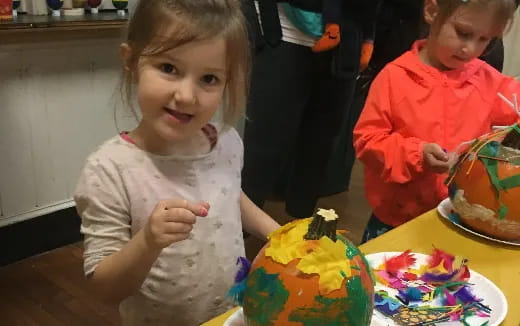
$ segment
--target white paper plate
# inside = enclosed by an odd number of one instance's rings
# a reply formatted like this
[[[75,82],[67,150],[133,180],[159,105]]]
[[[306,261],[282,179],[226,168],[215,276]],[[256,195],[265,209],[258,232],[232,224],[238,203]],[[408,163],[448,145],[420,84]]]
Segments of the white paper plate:
[[[473,285],[472,290],[475,295],[483,299],[483,303],[489,306],[492,310],[490,318],[471,317],[467,320],[470,326],[479,326],[489,320],[488,326],[498,326],[505,318],[507,314],[508,306],[505,296],[500,289],[489,280],[477,272],[470,270],[471,274],[469,281]],[[223,326],[246,326],[242,308],[240,308],[225,321]],[[400,252],[385,252],[367,255],[366,257],[371,266],[378,266],[385,258],[400,254]],[[378,311],[374,311],[372,319],[371,326],[399,326]],[[414,254],[417,259],[416,264],[417,266],[425,263],[427,256],[423,254]],[[395,294],[396,290],[377,284],[375,290],[385,290],[391,294]],[[459,322],[442,322],[435,325],[444,326],[459,326],[463,324]]]
[[[235,312],[224,322],[223,326],[246,326],[245,321],[243,313],[243,308],[241,308]]]
[[[453,211],[453,207],[451,202],[449,198],[445,198],[438,206],[437,209],[440,215],[456,226],[466,231],[475,235],[492,241],[515,246],[520,246],[520,240],[514,241],[509,241],[497,239],[480,233],[469,228],[461,224],[457,223],[453,221],[449,218],[449,214]]]
[[[488,326],[498,326],[505,318],[507,314],[508,306],[505,296],[499,288],[493,283],[482,275],[470,269],[471,276],[468,282],[472,284],[472,292],[478,297],[483,299],[482,303],[490,307],[492,311],[489,318],[485,318],[474,316],[467,319],[468,324],[472,326],[481,326],[484,322],[489,321]],[[372,267],[377,267],[387,258],[400,254],[400,252],[385,252],[367,255],[365,256]],[[396,326],[399,325],[378,311],[374,311],[371,326]],[[417,260],[414,266],[416,268],[426,263],[428,255],[413,253]],[[398,294],[396,290],[382,285],[378,283],[375,290],[385,290],[392,295]],[[462,322],[444,322],[440,323],[435,324],[441,326],[462,325]]]

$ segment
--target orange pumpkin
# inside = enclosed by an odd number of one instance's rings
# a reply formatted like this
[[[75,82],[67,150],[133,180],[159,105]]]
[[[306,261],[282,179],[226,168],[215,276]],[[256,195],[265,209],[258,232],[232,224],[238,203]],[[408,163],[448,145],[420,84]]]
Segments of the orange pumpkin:
[[[449,183],[450,197],[455,210],[460,217],[462,222],[477,231],[495,238],[505,240],[515,240],[520,239],[520,150],[504,145],[514,143],[511,139],[517,138],[516,125],[506,131],[488,136],[474,143],[466,152],[462,154],[452,173]]]
[[[318,325],[323,326],[362,326],[370,324],[373,308],[374,284],[368,263],[358,249],[345,237],[343,232],[335,232],[335,220],[326,221],[322,215],[292,222],[277,230],[270,236],[270,240],[254,260],[247,281],[243,301],[244,313],[250,326],[289,326],[293,325],[304,326]],[[332,216],[333,211],[319,210],[320,214]]]

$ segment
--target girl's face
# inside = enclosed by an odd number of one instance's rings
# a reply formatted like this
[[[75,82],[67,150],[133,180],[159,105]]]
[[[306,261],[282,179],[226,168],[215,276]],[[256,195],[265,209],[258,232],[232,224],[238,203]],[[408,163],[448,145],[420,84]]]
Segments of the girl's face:
[[[226,45],[223,39],[218,38],[191,42],[175,48],[159,55],[141,58],[138,63],[138,75],[137,98],[143,116],[137,131],[143,133],[146,138],[159,144],[163,143],[166,148],[179,141],[184,141],[193,136],[212,118],[221,103],[226,83]]]
[[[461,6],[440,26],[435,26],[435,19],[438,12],[438,8],[435,4],[429,7],[427,3],[425,10],[425,19],[431,26],[431,31],[422,57],[425,62],[441,70],[457,69],[471,60],[480,56],[486,48],[493,37],[497,36],[497,27],[494,20],[492,8],[480,8]]]

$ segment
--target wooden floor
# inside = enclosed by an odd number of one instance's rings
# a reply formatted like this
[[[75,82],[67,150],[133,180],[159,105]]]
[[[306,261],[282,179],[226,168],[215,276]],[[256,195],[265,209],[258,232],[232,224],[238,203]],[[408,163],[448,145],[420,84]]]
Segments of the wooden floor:
[[[81,244],[74,244],[0,268],[0,325],[40,325],[44,326],[75,325],[90,325],[94,326],[111,325],[119,325],[118,308],[101,304],[89,290],[84,279],[82,267],[82,251]],[[339,224],[340,228],[350,230],[350,237],[355,243],[359,242],[370,212],[364,196],[363,191],[360,165],[355,165],[350,190],[347,192],[324,198],[320,200],[319,207],[336,209],[341,218]],[[284,205],[280,202],[270,202],[264,208],[272,216],[284,223],[290,220],[284,211]],[[263,244],[250,236],[246,241],[246,246],[248,257],[252,258]]]

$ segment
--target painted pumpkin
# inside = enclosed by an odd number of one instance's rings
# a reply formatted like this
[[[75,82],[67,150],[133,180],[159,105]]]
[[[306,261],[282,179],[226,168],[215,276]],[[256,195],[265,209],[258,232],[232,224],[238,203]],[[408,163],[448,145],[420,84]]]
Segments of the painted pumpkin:
[[[291,222],[270,235],[270,240],[259,253],[253,262],[246,284],[242,303],[248,326],[310,326],[314,325],[327,326],[360,326],[369,325],[373,311],[374,283],[369,265],[358,249],[344,236],[344,232],[336,232],[337,216],[333,210],[319,210],[315,217]]]
[[[480,233],[504,240],[520,240],[520,126],[516,124],[504,130],[487,136],[474,142],[460,157],[457,163],[452,170],[448,181],[450,198],[456,212],[462,222]]]

